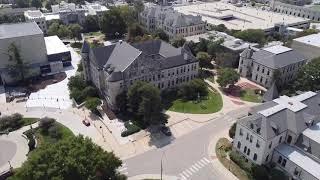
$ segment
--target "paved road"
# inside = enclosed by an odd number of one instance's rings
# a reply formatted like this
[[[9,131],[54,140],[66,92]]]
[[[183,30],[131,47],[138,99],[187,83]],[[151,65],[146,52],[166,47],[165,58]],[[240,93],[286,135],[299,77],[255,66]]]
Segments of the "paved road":
[[[229,179],[220,171],[212,168],[211,159],[208,154],[208,146],[210,141],[215,135],[229,127],[237,118],[245,115],[247,111],[240,108],[239,110],[233,111],[225,115],[221,118],[213,120],[206,125],[178,139],[173,139],[169,144],[147,152],[143,154],[124,160],[124,166],[121,170],[121,172],[127,174],[129,177],[141,174],[160,174],[160,165],[161,159],[163,156],[163,173],[167,175],[173,175],[183,179],[205,180],[220,179]]]

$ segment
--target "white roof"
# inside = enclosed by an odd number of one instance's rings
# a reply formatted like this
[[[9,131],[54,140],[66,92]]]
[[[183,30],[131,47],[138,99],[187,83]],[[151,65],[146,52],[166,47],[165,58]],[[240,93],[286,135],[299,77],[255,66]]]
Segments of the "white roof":
[[[294,39],[294,41],[296,41],[306,44],[318,47],[320,47],[320,33],[316,34],[314,34],[298,38]]]
[[[302,132],[303,135],[320,144],[320,122],[318,123],[313,126],[309,128],[308,128]]]
[[[274,54],[279,54],[289,51],[293,50],[292,49],[281,45],[276,45],[274,46],[269,47],[262,49],[269,52],[270,52]]]
[[[47,55],[56,54],[66,52],[70,50],[63,44],[63,43],[59,38],[58,36],[49,36],[44,38],[45,40],[46,47],[47,51]]]
[[[291,97],[285,96],[281,96],[278,98],[272,101],[278,104],[274,106],[264,110],[257,112],[259,113],[266,117],[267,117],[281,111],[285,109],[288,109],[294,112],[297,112],[307,107],[307,105],[301,102],[312,97],[316,95],[316,93],[309,91],[307,92],[306,92],[297,96]]]
[[[276,149],[280,154],[284,156],[290,161],[294,163],[301,168],[309,173],[313,176],[317,178],[319,178],[320,176],[320,164],[312,159],[306,155],[301,151],[294,147],[286,145],[287,144],[282,144],[277,147],[276,148]]]
[[[25,10],[24,15],[31,19],[36,18],[43,18],[44,17],[43,13],[39,10],[29,10],[27,11],[26,12]]]
[[[56,19],[60,19],[60,15],[58,14],[54,14],[50,13],[48,14],[44,14],[45,16],[46,21],[48,21]]]

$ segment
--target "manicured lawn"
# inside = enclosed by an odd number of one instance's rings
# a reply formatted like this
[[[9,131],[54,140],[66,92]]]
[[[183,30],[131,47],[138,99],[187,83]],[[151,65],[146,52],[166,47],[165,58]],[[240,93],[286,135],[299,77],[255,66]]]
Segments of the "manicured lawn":
[[[40,132],[40,129],[37,129],[36,134],[35,132],[38,141],[39,143],[40,144],[44,142],[47,143],[54,143],[60,140],[65,139],[73,135],[72,131],[63,125],[57,122],[55,122],[55,126],[57,126],[57,131],[61,133],[61,137],[57,139],[57,138],[50,137],[49,135],[46,135]]]
[[[180,99],[173,101],[171,107],[168,109],[171,111],[187,113],[198,114],[206,114],[213,113],[217,112],[222,109],[223,103],[221,95],[216,91],[214,92],[210,90],[208,96],[204,98],[199,102],[191,101],[187,101]]]
[[[26,126],[34,123],[40,120],[38,119],[40,118],[23,118],[22,121],[23,121],[23,125],[21,126]]]
[[[254,90],[248,89],[244,89],[246,90],[242,90],[240,93],[240,99],[244,101],[246,101],[258,103],[262,102],[262,96],[258,94],[255,93]]]

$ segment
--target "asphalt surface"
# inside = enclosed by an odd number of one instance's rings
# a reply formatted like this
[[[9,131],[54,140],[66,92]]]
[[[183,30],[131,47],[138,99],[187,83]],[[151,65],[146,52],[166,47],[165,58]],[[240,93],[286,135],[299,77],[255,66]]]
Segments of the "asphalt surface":
[[[0,149],[1,147],[0,154],[0,167],[8,163],[8,161],[9,161],[13,158],[17,151],[17,145],[13,142],[5,140],[0,140]]]
[[[212,167],[208,151],[208,146],[212,138],[217,134],[229,128],[237,118],[245,115],[247,111],[241,109],[233,111],[220,118],[213,120],[207,124],[177,139],[172,138],[170,143],[168,139],[164,139],[166,145],[157,148],[137,156],[128,159],[124,161],[127,176],[135,176],[141,174],[160,174],[161,168],[161,158],[162,160],[163,174],[176,176],[182,179],[188,179],[201,180],[224,179],[225,175]]]

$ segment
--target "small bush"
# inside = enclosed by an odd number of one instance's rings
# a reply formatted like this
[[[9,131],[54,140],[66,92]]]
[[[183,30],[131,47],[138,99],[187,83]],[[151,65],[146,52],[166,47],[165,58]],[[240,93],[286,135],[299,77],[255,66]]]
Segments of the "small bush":
[[[140,131],[142,129],[136,125],[132,123],[130,123],[127,121],[128,122],[124,122],[126,123],[124,124],[127,130],[123,131],[121,134],[122,137],[125,137]]]
[[[246,162],[244,157],[243,157],[236,152],[234,151],[232,151],[229,155],[231,160],[235,162],[238,165],[244,170],[247,172],[251,172],[251,167],[252,167],[250,163]]]
[[[13,131],[18,129],[22,127],[24,123],[23,122],[23,116],[20,114],[16,113],[14,114],[13,114],[9,116],[4,116],[0,118],[0,131],[4,131],[6,130]]]
[[[45,117],[41,119],[40,118],[39,127],[40,128],[42,133],[48,134],[48,132],[49,128],[53,126],[55,122],[55,119],[46,117]]]
[[[88,86],[84,89],[83,89],[81,93],[82,97],[98,97],[98,90],[94,87],[92,86]]]
[[[48,135],[52,138],[56,139],[60,139],[62,136],[62,134],[59,129],[57,125],[56,124],[52,126],[48,129]]]
[[[86,100],[85,105],[85,107],[92,111],[96,110],[97,106],[99,106],[101,104],[101,100],[98,98],[94,97],[90,97]]]
[[[28,143],[29,151],[31,151],[35,149],[35,140],[32,135],[30,138],[28,136],[29,142]]]

